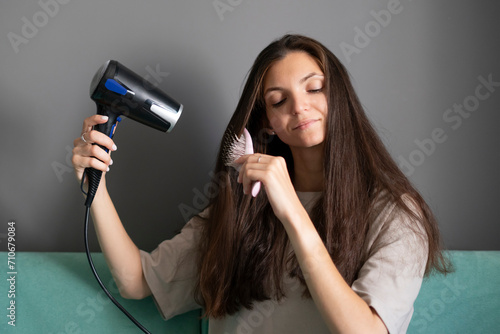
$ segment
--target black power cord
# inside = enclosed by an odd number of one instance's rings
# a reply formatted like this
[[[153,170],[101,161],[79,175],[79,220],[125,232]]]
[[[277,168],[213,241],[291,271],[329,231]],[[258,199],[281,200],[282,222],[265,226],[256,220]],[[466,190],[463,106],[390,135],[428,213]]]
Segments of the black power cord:
[[[98,171],[94,169],[87,169],[90,172],[89,177],[89,193],[94,192],[90,195],[91,199],[89,202],[89,194],[85,193],[83,189],[83,185],[85,178],[86,171],[82,179],[81,189],[84,194],[87,195],[87,202],[85,203],[86,209],[85,213],[84,230],[84,235],[85,247],[87,258],[93,274],[100,286],[108,297],[135,325],[145,333],[152,334],[141,324],[119,303],[111,294],[107,289],[100,278],[95,268],[90,252],[88,244],[88,227],[89,223],[90,207],[97,187],[93,188],[91,184],[95,184],[96,178],[98,186],[102,172]],[[92,171],[98,172],[98,177],[94,177]]]

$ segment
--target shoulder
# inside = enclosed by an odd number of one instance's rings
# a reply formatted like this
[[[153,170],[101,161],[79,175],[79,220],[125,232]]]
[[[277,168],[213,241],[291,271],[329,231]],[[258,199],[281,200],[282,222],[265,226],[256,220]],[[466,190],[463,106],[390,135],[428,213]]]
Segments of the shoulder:
[[[152,251],[151,254],[154,258],[162,257],[173,259],[177,257],[181,260],[188,253],[195,252],[197,251],[203,227],[209,214],[209,210],[208,208],[194,216],[187,222],[177,234],[170,239],[165,240],[159,244],[157,248]]]
[[[365,248],[367,252],[367,258],[379,252],[383,249],[390,249],[397,252],[396,256],[407,257],[414,257],[419,262],[427,259],[428,247],[428,241],[423,222],[422,212],[416,201],[406,193],[396,200],[386,193],[382,193],[378,195],[373,204],[373,209],[370,215],[370,224],[368,229]]]
[[[397,227],[414,229],[416,232],[421,231],[422,233],[422,223],[423,217],[421,209],[415,200],[408,194],[403,194],[397,199],[390,195],[385,191],[381,191],[374,199],[372,205],[372,209],[370,213],[370,228],[380,229],[395,228]]]

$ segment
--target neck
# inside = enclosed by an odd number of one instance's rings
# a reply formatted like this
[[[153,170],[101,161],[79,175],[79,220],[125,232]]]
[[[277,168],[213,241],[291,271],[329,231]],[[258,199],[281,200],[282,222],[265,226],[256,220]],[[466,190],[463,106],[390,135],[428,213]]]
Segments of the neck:
[[[294,186],[296,191],[311,192],[317,192],[322,191],[324,187],[323,164],[323,156],[324,152],[322,144],[316,146],[308,148],[291,148],[294,162]]]

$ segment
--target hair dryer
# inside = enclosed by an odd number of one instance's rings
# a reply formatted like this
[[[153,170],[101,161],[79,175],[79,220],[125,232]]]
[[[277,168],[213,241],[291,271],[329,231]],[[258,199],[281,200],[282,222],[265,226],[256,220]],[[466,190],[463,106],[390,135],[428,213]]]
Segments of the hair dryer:
[[[110,59],[97,71],[92,80],[90,87],[90,98],[96,102],[97,108],[97,113],[108,117],[108,122],[98,125],[93,128],[113,138],[116,125],[120,120],[121,114],[136,121],[165,132],[170,132],[178,120],[182,112],[183,106],[160,90],[154,87],[144,79],[116,61]],[[150,332],[127,312],[108,291],[102,282],[93,264],[88,244],[88,224],[90,208],[102,176],[102,172],[92,168],[87,168],[84,175],[88,177],[89,185],[85,204],[86,208],[84,230],[84,238],[87,257],[94,276],[105,293],[118,308],[145,333]],[[85,178],[85,176],[82,180],[82,191]],[[103,150],[108,151],[105,147],[100,146]]]
[[[113,138],[115,127],[120,120],[122,115],[161,131],[170,132],[177,122],[182,112],[183,106],[159,89],[126,67],[114,60],[109,60],[95,73],[90,86],[90,98],[96,102],[97,108],[97,113],[109,117],[106,123],[97,125],[93,128]],[[86,172],[89,182],[87,197],[85,205],[90,207],[98,187],[103,172],[87,167]],[[101,146],[106,152],[107,149]]]

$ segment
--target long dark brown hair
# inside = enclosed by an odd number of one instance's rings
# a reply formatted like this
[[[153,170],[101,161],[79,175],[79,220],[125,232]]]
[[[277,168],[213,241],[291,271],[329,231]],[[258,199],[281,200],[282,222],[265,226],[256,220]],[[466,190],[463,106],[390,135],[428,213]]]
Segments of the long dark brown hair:
[[[279,300],[284,296],[283,279],[288,275],[299,279],[308,293],[304,278],[296,258],[290,250],[286,231],[274,214],[263,190],[256,198],[243,194],[242,186],[236,182],[237,172],[223,163],[227,138],[233,134],[240,135],[246,126],[254,140],[255,152],[285,157],[291,178],[293,176],[293,161],[289,147],[275,136],[271,137],[262,129],[267,125],[263,92],[264,77],[270,67],[291,52],[305,52],[315,60],[325,75],[325,90],[328,106],[327,129],[324,148],[324,189],[311,214],[315,226],[340,273],[350,286],[355,280],[364,261],[364,247],[376,196],[385,191],[387,201],[391,201],[411,216],[419,220],[428,241],[428,255],[426,273],[434,269],[446,273],[449,265],[440,250],[440,237],[437,223],[430,209],[421,196],[397,166],[370,123],[353,88],[346,70],[333,53],[320,43],[308,37],[297,35],[286,35],[267,46],[257,57],[249,73],[239,102],[227,128],[219,150],[213,181],[217,190],[209,205],[209,214],[204,225],[200,244],[199,277],[195,293],[197,299],[205,308],[206,316],[217,318],[233,314],[242,308],[251,308],[253,303],[273,298]],[[401,198],[405,193],[420,211],[417,216]]]

